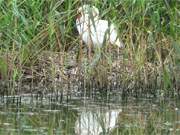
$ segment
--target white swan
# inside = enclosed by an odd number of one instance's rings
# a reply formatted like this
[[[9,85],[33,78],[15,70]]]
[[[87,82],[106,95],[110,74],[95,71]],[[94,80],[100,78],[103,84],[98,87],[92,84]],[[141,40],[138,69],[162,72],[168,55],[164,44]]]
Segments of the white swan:
[[[96,7],[88,5],[83,5],[85,6],[80,7],[77,12],[78,12],[78,17],[77,15],[76,23],[77,29],[82,39],[87,45],[91,44],[95,47],[101,47],[105,42],[108,43],[115,45],[116,45],[121,48],[125,46],[124,45],[118,36],[116,28],[114,24],[108,24],[110,23],[106,20],[100,20],[99,17],[99,11]]]

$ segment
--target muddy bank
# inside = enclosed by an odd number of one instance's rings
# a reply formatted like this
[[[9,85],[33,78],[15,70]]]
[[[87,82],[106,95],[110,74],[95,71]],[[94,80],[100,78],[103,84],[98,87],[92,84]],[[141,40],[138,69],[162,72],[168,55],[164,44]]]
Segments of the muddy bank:
[[[82,56],[79,61],[78,57],[74,51],[66,52],[61,53],[61,52],[42,51],[38,55],[34,56],[32,61],[30,57],[20,64],[19,59],[17,55],[11,54],[4,54],[1,59],[4,60],[5,67],[4,69],[5,73],[1,73],[1,95],[8,94],[37,93],[41,93],[43,94],[51,92],[65,92],[92,91],[96,91],[98,90],[107,92],[115,90],[123,92],[128,95],[128,93],[135,93],[135,95],[144,94],[149,93],[155,96],[160,92],[165,93],[164,81],[161,74],[159,74],[160,66],[147,62],[142,65],[138,65],[123,55],[123,52],[117,55],[115,51],[110,53],[104,54],[102,53],[97,55],[92,53],[92,57],[91,61],[87,56],[85,49]],[[174,92],[171,91],[167,92],[173,95],[178,92],[179,86],[177,80],[173,84],[169,85],[167,83],[167,89],[172,88]],[[15,61],[15,55],[17,59]]]

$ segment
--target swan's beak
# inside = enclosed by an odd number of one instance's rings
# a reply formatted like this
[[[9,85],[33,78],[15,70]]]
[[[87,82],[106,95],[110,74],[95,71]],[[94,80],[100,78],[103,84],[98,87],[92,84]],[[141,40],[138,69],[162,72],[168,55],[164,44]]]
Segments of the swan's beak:
[[[76,17],[79,21],[82,16],[82,13],[81,12],[77,12],[77,13]]]

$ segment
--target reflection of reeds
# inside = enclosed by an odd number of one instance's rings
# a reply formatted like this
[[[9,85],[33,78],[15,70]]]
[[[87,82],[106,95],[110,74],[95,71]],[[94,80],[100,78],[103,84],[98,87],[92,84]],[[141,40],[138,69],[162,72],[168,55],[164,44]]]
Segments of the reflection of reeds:
[[[27,134],[73,134],[83,132],[87,133],[87,127],[89,127],[89,131],[92,132],[90,129],[94,128],[94,131],[98,131],[98,126],[102,134],[114,135],[125,134],[132,134],[136,135],[153,134],[180,134],[180,125],[179,123],[180,119],[178,107],[179,103],[179,98],[177,101],[171,100],[171,99],[167,101],[167,99],[163,100],[162,99],[154,101],[154,99],[150,100],[137,101],[132,99],[124,104],[119,105],[111,104],[105,105],[101,100],[93,103],[88,101],[90,100],[84,101],[81,99],[70,100],[72,101],[67,104],[59,104],[59,102],[54,100],[55,96],[54,94],[46,94],[46,98],[36,99],[36,94],[32,95],[28,94],[27,95],[15,96],[6,96],[0,99],[1,101],[1,105],[0,120],[1,126],[0,130],[1,134],[16,134],[20,133]],[[114,107],[120,109],[113,109]],[[112,124],[113,126],[109,126]]]
[[[21,86],[29,85],[31,83],[30,89],[31,93],[34,86],[40,83],[49,87],[53,85],[56,90],[62,89],[66,90],[69,88],[78,90],[82,88],[87,90],[102,89],[110,90],[115,89],[125,89],[126,93],[135,91],[142,94],[149,92],[158,95],[157,89],[163,94],[169,94],[174,95],[174,89],[179,89],[179,75],[180,71],[179,66],[180,39],[179,38],[180,32],[179,25],[180,21],[179,17],[180,1],[165,1],[161,0],[154,3],[154,1],[147,1],[141,0],[132,2],[131,0],[123,1],[119,2],[115,0],[105,2],[92,2],[91,4],[97,6],[102,13],[101,17],[111,21],[116,24],[119,30],[119,34],[122,38],[126,48],[117,53],[118,49],[108,45],[104,48],[98,51],[90,47],[85,47],[82,41],[78,41],[80,38],[74,29],[76,12],[77,8],[83,3],[71,0],[62,2],[58,1],[33,1],[29,0],[24,2],[16,1],[1,1],[0,6],[0,76],[6,86],[2,85],[12,93],[22,92]],[[89,55],[87,55],[85,50],[89,50]]]

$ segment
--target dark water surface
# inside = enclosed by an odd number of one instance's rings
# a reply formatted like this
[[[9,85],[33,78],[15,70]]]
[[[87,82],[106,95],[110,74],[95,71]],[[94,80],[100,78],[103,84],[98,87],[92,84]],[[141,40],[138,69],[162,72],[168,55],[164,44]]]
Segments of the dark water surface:
[[[112,95],[108,98],[103,98],[99,96],[89,97],[74,97],[72,96],[63,100],[59,101],[52,95],[46,97],[36,98],[35,94],[34,96],[25,95],[20,97],[1,97],[0,108],[0,134],[3,135],[55,135],[113,135],[130,134],[134,135],[159,134],[165,134],[180,135],[180,100],[160,99],[127,99],[126,101],[122,100],[121,96],[116,95]]]

